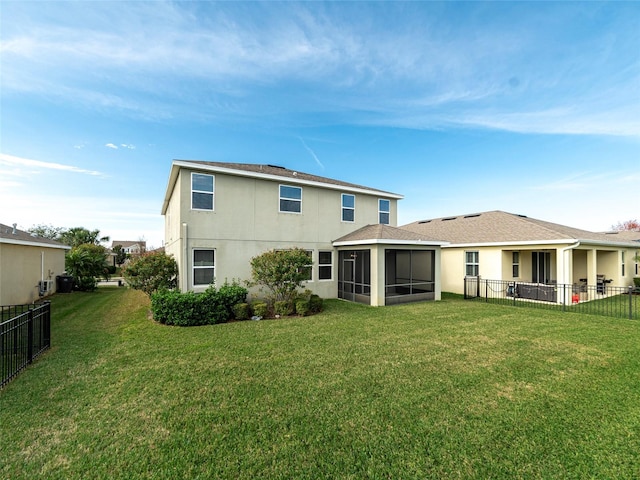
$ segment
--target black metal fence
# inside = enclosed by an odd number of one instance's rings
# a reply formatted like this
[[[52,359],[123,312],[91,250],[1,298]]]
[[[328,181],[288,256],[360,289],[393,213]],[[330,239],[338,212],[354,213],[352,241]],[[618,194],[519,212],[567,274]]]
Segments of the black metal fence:
[[[40,354],[50,347],[50,335],[51,329],[50,302],[39,304],[0,306],[0,388],[6,384],[28,365]]]
[[[633,287],[618,287],[607,284],[588,285],[580,284],[542,284],[484,279],[480,277],[464,277],[464,298],[484,301],[489,303],[559,310],[567,312],[599,315],[640,320],[640,291]]]

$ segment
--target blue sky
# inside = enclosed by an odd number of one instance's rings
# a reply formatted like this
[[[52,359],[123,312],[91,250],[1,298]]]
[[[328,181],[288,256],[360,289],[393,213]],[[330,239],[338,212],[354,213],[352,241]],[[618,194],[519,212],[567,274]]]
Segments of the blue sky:
[[[605,230],[619,221],[640,217],[640,2],[363,2],[249,3],[104,1],[63,2],[4,1],[0,2],[0,222],[26,228],[36,224],[97,229],[114,239],[146,239],[153,247],[162,245],[163,223],[160,211],[172,158],[271,164],[400,193],[399,225],[420,219],[498,209],[590,230]]]

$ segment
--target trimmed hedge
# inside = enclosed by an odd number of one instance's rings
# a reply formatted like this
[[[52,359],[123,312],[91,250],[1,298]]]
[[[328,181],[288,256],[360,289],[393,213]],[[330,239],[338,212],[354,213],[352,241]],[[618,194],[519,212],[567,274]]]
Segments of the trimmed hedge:
[[[202,293],[197,294],[192,292],[182,293],[178,291],[161,290],[151,295],[151,309],[155,320],[163,324],[181,326],[192,326],[222,323],[233,317],[233,305],[244,302],[247,295],[247,290],[235,283],[230,285],[225,283],[218,291],[212,286]]]

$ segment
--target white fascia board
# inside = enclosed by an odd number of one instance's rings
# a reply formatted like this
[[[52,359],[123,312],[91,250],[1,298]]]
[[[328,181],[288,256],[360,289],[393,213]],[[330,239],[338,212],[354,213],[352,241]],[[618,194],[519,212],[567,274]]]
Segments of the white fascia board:
[[[577,243],[581,245],[605,246],[618,247],[626,247],[633,248],[633,242],[629,243],[617,242],[607,242],[595,240],[583,240],[572,238],[569,239],[543,240],[499,242],[473,243],[450,243],[442,248],[472,248],[502,246],[526,246],[549,245],[562,245],[566,244],[571,245]],[[640,247],[640,245],[636,245],[636,249]]]
[[[16,245],[27,246],[31,246],[43,248],[49,248],[58,249],[71,250],[71,247],[66,245],[56,245],[44,243],[27,241],[23,240],[3,238],[0,238],[0,243],[12,244]]]
[[[193,169],[202,170],[225,174],[262,179],[266,180],[318,187],[346,192],[362,193],[386,198],[403,199],[403,195],[371,189],[352,187],[308,180],[289,177],[241,170],[201,164],[192,163],[185,161],[175,161],[172,165]]]
[[[333,247],[347,246],[370,245],[402,245],[409,246],[413,245],[422,246],[441,246],[448,245],[448,242],[432,241],[423,241],[417,240],[413,241],[405,240],[376,239],[366,239],[368,240],[354,241],[333,242]]]
[[[171,196],[175,187],[175,183],[176,183],[179,171],[179,166],[176,164],[179,162],[173,162],[165,191],[165,195],[161,211],[161,215],[165,215]]]

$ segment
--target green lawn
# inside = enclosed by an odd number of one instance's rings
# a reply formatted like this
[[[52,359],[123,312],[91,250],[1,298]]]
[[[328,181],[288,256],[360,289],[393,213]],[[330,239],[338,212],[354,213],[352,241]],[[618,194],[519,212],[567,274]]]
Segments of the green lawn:
[[[328,300],[324,313],[311,317],[184,328],[161,326],[148,319],[147,297],[135,291],[106,287],[93,294],[77,293],[53,297],[53,348],[0,392],[0,479],[199,478],[403,478],[563,478],[640,478],[640,322],[471,302],[448,296],[441,302],[377,308]]]

